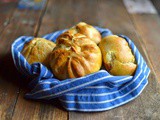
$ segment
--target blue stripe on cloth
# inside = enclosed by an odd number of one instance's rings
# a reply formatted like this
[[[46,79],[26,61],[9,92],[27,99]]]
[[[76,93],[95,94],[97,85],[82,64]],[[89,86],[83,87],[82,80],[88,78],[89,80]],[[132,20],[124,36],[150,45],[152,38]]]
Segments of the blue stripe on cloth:
[[[108,73],[105,69],[100,70],[100,71],[80,78],[68,79],[61,81],[55,78],[51,71],[44,66],[40,63],[34,63],[30,65],[23,56],[20,52],[23,48],[25,43],[33,39],[33,37],[23,36],[16,39],[12,46],[12,57],[15,65],[18,70],[22,72],[23,75],[29,77],[31,81],[28,86],[32,90],[24,96],[28,99],[35,99],[51,101],[55,98],[59,98],[63,107],[67,110],[72,111],[78,111],[91,112],[108,110],[119,106],[125,104],[139,96],[142,91],[148,83],[148,78],[150,71],[145,61],[140,53],[132,41],[128,37],[123,35],[118,35],[125,39],[128,43],[131,48],[136,60],[138,66],[135,72],[134,76],[113,76]],[[48,34],[42,37],[50,41],[56,42],[57,37],[68,29],[65,29]],[[103,38],[113,33],[108,29],[102,28],[95,26],[95,27],[101,34]]]

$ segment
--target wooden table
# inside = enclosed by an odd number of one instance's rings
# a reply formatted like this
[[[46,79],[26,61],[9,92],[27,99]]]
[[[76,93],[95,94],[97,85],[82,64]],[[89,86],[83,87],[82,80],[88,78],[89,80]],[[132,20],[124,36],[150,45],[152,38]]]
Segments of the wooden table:
[[[137,120],[141,119],[146,120],[160,120],[160,85],[158,81],[160,82],[160,36],[160,19],[158,14],[131,14],[129,13],[121,0],[49,0],[43,10],[17,10],[17,3],[0,3],[0,120],[8,119],[19,120],[79,120]],[[20,75],[14,67],[10,52],[11,44],[16,38],[22,35],[39,36],[61,29],[68,28],[81,21],[86,22],[90,24],[100,26],[111,29],[113,33],[118,34],[122,33],[130,37],[134,42],[147,62],[151,69],[151,73],[149,77],[149,83],[145,89],[139,97],[125,105],[108,111],[96,113],[88,113],[72,112],[68,112],[62,109],[56,101],[55,105],[33,101],[27,100],[23,98],[26,90],[23,80]]]

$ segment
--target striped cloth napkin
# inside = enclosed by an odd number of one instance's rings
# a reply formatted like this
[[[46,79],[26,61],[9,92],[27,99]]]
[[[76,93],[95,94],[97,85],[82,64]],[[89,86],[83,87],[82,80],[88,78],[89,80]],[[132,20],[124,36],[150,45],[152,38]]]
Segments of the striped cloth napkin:
[[[35,63],[30,65],[26,60],[21,53],[25,43],[26,43],[33,39],[33,37],[26,36],[22,36],[18,38],[13,42],[11,50],[14,63],[16,67],[24,76],[32,80],[28,85],[31,91],[25,95],[25,98],[30,99],[37,100],[41,100],[52,101],[56,98],[58,98],[65,109],[71,111],[79,111],[88,112],[103,111],[111,109],[125,104],[139,96],[143,89],[144,89],[148,82],[147,78],[148,78],[150,71],[145,61],[140,53],[132,41],[128,37],[123,35],[118,35],[125,39],[128,43],[131,48],[136,60],[138,66],[134,75],[135,76],[114,76],[109,74],[103,67],[100,71],[80,78],[68,79],[61,81],[55,78],[51,71],[44,66],[40,63]],[[43,38],[55,42],[57,37],[61,34],[67,30],[60,30],[43,36]],[[102,28],[95,27],[101,34],[103,38],[104,37],[113,34],[110,30]]]

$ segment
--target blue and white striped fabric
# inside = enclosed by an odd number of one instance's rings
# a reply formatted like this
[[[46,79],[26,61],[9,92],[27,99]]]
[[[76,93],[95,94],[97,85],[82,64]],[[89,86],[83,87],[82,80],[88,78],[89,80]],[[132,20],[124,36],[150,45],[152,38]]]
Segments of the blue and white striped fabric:
[[[12,45],[12,55],[15,65],[20,72],[26,77],[32,81],[28,85],[31,91],[25,95],[25,98],[30,99],[41,100],[52,101],[53,103],[54,98],[58,98],[61,102],[63,107],[67,110],[72,111],[81,111],[88,112],[99,111],[103,111],[111,109],[127,103],[132,100],[139,96],[143,89],[144,89],[148,82],[147,78],[148,78],[150,71],[145,61],[132,41],[125,35],[119,35],[126,40],[130,46],[134,55],[135,55],[136,61],[138,66],[134,75],[135,76],[113,76],[108,73],[105,69],[102,69],[98,72],[79,78],[72,79],[68,79],[61,81],[55,78],[51,71],[44,66],[40,63],[35,63],[31,65],[28,63],[21,53],[21,49],[22,50],[25,43],[33,39],[33,37],[26,36],[18,37]],[[44,36],[42,37],[55,42],[58,36],[66,30],[61,30]],[[104,37],[113,34],[110,30],[97,27],[95,28],[101,33],[102,37]]]

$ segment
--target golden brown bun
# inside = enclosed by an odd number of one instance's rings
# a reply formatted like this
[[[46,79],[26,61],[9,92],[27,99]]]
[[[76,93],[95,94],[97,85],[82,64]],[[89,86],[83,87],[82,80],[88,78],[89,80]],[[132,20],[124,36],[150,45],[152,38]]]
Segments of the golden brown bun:
[[[75,78],[84,76],[88,74],[96,72],[100,69],[102,62],[102,57],[101,52],[99,48],[96,44],[96,43],[92,41],[87,37],[84,35],[78,33],[74,34],[73,32],[69,31],[64,33],[57,38],[56,44],[57,44],[55,48],[52,52],[50,58],[50,65],[53,72],[56,77],[61,80],[69,78]]]
[[[29,63],[31,64],[35,62],[39,62],[47,66],[48,68],[49,64],[49,54],[52,52],[53,48],[57,45],[54,42],[47,40],[43,38],[34,38],[34,39],[27,43],[25,45],[22,51],[22,53]]]
[[[102,53],[103,59],[104,64],[106,69],[110,74],[115,75],[120,75],[118,76],[125,75],[133,75],[133,74],[136,69],[137,65],[135,63],[135,59],[132,53],[130,48],[129,48],[128,44],[125,39],[122,38],[115,35],[113,35],[103,38],[99,45],[100,48]]]
[[[75,27],[74,25],[71,29],[68,30],[75,33],[80,33],[87,36],[88,37],[97,44],[101,41],[101,36],[98,30],[97,31],[94,27],[83,22],[78,23]]]

